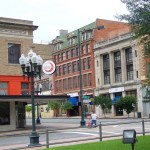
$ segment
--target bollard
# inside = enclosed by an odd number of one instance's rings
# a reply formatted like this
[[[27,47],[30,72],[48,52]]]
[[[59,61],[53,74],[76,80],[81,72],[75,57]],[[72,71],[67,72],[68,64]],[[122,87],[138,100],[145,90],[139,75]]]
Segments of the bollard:
[[[46,127],[46,148],[49,148],[49,136],[48,127]]]
[[[102,126],[100,121],[99,128],[100,141],[102,141]]]
[[[143,136],[145,136],[145,127],[144,120],[142,120],[142,126]]]

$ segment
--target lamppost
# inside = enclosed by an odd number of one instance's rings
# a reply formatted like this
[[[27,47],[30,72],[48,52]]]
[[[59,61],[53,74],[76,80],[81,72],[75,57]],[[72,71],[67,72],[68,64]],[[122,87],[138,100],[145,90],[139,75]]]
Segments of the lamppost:
[[[35,109],[34,92],[34,78],[38,76],[40,80],[41,78],[41,70],[43,62],[43,59],[39,56],[41,55],[35,55],[37,54],[33,52],[32,49],[31,49],[28,54],[26,58],[24,55],[25,54],[22,54],[19,60],[20,65],[21,65],[23,76],[24,78],[26,74],[29,80],[30,77],[31,83],[31,95],[32,111],[32,131],[30,137],[30,144],[27,146],[31,147],[33,146],[37,146],[41,145],[39,143],[39,136],[36,131],[35,120]]]
[[[40,120],[40,116],[41,112],[39,112],[39,104],[37,102],[37,115],[36,124],[41,124]],[[38,97],[38,93],[40,93],[41,95],[42,89],[42,84],[39,84],[39,88],[38,86],[36,91],[35,91]]]
[[[78,35],[78,51],[79,65],[79,71],[80,85],[80,95],[81,109],[81,119],[80,124],[81,126],[85,126],[86,124],[86,123],[84,119],[85,118],[84,115],[84,109],[83,100],[82,85],[82,69],[81,65],[82,67],[81,62],[80,47],[80,32],[84,32],[82,31],[80,31],[79,28],[77,33]],[[100,30],[104,29],[104,26],[98,26],[95,28],[92,29],[96,29]]]

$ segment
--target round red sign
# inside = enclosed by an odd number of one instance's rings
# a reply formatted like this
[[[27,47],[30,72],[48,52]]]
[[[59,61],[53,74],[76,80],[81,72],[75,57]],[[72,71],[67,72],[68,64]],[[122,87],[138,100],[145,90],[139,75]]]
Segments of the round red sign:
[[[43,64],[42,69],[45,74],[53,74],[56,68],[56,66],[53,61],[49,61],[51,60],[47,61]]]

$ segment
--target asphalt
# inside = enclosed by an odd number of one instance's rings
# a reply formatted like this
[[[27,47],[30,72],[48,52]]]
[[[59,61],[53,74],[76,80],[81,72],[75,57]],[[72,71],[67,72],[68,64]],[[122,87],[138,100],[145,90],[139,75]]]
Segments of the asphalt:
[[[81,128],[79,124],[67,123],[41,123],[43,124],[38,124],[36,125],[36,129],[37,133],[42,134],[42,133],[46,133],[47,128],[49,132],[56,132],[58,130],[63,130],[70,129]],[[1,145],[0,150],[19,150],[23,149],[28,150],[41,150],[46,148],[46,143],[45,141],[40,143],[41,145],[38,147],[29,147],[28,145],[22,144],[16,144],[4,146],[2,147]],[[14,136],[25,135],[30,135],[32,130],[32,126],[30,125],[29,125],[25,127],[27,128],[22,128],[11,131],[6,131],[0,132],[0,137]],[[80,138],[76,139],[71,139],[66,141],[66,139],[59,141],[60,140],[54,141],[52,142],[55,143],[55,145],[53,145],[53,147],[61,145],[66,145],[88,142],[93,142],[90,136],[87,141],[87,136],[85,140],[84,141],[83,137],[81,141]],[[95,140],[94,141],[99,141],[99,139]],[[76,141],[77,141],[78,139],[78,142],[73,142]],[[67,144],[63,144],[63,142],[65,143]],[[52,147],[52,145],[49,146]],[[66,119],[65,117],[64,119]],[[87,125],[86,127],[88,127]]]

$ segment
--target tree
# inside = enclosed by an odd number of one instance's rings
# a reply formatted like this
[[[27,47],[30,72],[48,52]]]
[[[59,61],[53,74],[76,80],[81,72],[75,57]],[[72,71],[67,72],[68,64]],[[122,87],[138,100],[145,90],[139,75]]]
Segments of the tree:
[[[61,109],[61,105],[60,101],[49,101],[48,104],[47,110],[48,108],[48,110],[51,109],[54,111],[54,117],[58,117],[59,111],[60,107]]]
[[[31,113],[32,107],[33,106],[26,105],[25,108],[26,112],[28,112],[28,118],[30,113]]]
[[[118,107],[124,109],[128,115],[129,118],[129,114],[134,110],[136,103],[136,98],[132,96],[124,96],[126,97],[121,97],[116,104]]]
[[[108,109],[110,110],[112,106],[112,101],[109,96],[98,95],[100,96],[95,96],[94,99],[94,104],[97,106],[101,106],[101,108],[103,112],[103,113],[105,117],[105,110]]]
[[[117,15],[116,17],[120,20],[126,20],[131,26],[131,27],[133,34],[134,37],[137,38],[143,39],[146,42],[150,42],[150,1],[148,0],[120,0],[126,5],[128,12],[129,10],[129,14]]]
[[[73,106],[71,102],[65,102],[62,107],[62,109],[66,111],[68,113],[66,113],[69,118],[70,114],[69,111],[73,109]]]

